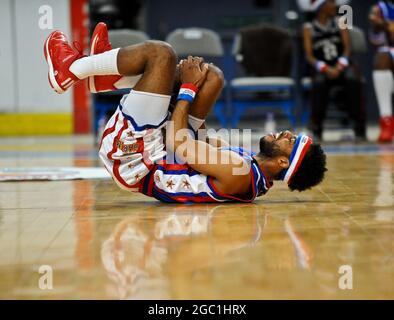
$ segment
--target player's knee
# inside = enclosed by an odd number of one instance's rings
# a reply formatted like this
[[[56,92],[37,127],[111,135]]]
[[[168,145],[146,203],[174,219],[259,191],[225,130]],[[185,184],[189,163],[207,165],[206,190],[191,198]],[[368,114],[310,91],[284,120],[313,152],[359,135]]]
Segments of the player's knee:
[[[207,81],[209,81],[213,84],[221,88],[224,86],[225,78],[224,80],[224,75],[221,69],[213,65],[209,65],[209,71],[207,77]]]
[[[175,51],[170,44],[163,41],[152,40],[147,42],[147,45],[153,48],[152,52],[153,51],[154,55],[159,61],[168,63],[175,66],[176,65],[177,57]]]
[[[176,64],[177,58],[176,52],[170,44],[162,41],[159,41],[157,47],[158,53],[160,57],[170,61]]]

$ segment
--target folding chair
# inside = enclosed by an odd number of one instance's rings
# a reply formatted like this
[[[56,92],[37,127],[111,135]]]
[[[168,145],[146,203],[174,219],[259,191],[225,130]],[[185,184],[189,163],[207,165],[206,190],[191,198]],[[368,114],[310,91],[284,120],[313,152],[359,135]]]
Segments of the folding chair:
[[[238,63],[241,63],[246,73],[245,76],[235,78],[230,82],[231,100],[231,125],[233,128],[237,127],[241,117],[245,110],[249,108],[273,107],[281,110],[288,118],[292,127],[296,126],[296,119],[294,115],[295,99],[295,82],[292,77],[293,41],[289,32],[283,29],[266,25],[243,28],[234,40],[233,55]]]
[[[172,45],[179,57],[185,57],[189,55],[194,55],[203,57],[205,60],[212,59],[216,59],[215,62],[220,62],[219,60],[224,57],[224,52],[220,37],[215,31],[209,29],[192,27],[192,28],[177,29],[169,33],[166,38],[166,42]],[[226,127],[227,121],[225,103],[223,98],[219,98],[214,107],[214,113],[223,127]]]

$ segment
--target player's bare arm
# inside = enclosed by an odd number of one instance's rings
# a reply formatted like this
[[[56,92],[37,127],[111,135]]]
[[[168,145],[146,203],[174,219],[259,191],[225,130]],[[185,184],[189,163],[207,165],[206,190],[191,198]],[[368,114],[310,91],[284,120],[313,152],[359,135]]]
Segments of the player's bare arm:
[[[169,126],[173,127],[167,132],[175,135],[167,140],[167,150],[174,150],[178,159],[185,162],[194,169],[204,174],[215,177],[215,186],[222,192],[234,195],[248,191],[250,180],[249,170],[242,170],[246,174],[240,175],[235,175],[236,170],[241,168],[246,165],[241,157],[235,153],[227,150],[222,151],[211,145],[203,141],[196,140],[187,134],[177,136],[177,133],[187,129],[187,118],[191,104],[187,101],[183,100],[179,100],[176,105]],[[207,75],[208,65],[204,64],[201,71],[200,59],[190,57],[182,63],[180,67],[180,75],[182,83],[190,83],[200,88],[204,82]],[[237,183],[233,183],[236,179]]]
[[[316,65],[317,61],[313,54],[313,47],[311,29],[307,26],[305,26],[303,30],[303,41],[304,49],[308,63],[313,66]]]
[[[348,29],[340,29],[341,37],[343,44],[344,47],[343,56],[348,57],[350,57],[351,53],[351,46],[350,37]]]

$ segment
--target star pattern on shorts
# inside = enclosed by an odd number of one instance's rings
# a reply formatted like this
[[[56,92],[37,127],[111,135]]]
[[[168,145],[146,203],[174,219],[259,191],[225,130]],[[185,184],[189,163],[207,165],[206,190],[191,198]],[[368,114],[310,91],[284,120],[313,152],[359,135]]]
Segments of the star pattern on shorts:
[[[135,166],[132,164],[128,164],[128,167],[129,169],[133,169]]]
[[[133,136],[134,138],[134,132],[133,131],[129,131],[128,133],[127,131],[127,136],[132,138]]]
[[[135,177],[136,180],[138,181],[140,178],[140,174],[136,174]]]
[[[155,178],[156,182],[161,182],[160,176],[156,176]]]
[[[175,185],[173,181],[172,180],[168,180],[166,184],[167,186],[167,188],[172,189],[173,189],[174,184]]]
[[[184,188],[190,189],[190,184],[187,180],[183,180],[182,183]]]

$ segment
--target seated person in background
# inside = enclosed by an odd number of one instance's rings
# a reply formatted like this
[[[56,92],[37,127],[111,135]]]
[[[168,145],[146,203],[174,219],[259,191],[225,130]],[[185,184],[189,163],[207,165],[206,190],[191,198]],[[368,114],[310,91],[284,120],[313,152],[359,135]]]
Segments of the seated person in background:
[[[392,110],[392,95],[394,84],[393,70],[394,48],[394,6],[393,1],[380,1],[377,5],[373,6],[369,18],[372,28],[370,39],[371,43],[376,47],[376,51],[373,76],[374,86],[379,108],[381,132],[378,141],[383,143],[392,141],[394,133],[394,120]]]
[[[310,125],[316,140],[321,140],[323,129],[323,123],[328,105],[329,95],[330,89],[334,86],[342,86],[345,91],[346,106],[350,117],[354,122],[354,129],[356,137],[356,141],[364,141],[366,138],[366,131],[365,114],[362,96],[362,86],[361,77],[349,60],[351,49],[349,34],[348,30],[339,28],[337,16],[337,7],[334,0],[317,0],[311,2],[311,9],[315,12],[315,17],[311,23],[306,23],[303,30],[304,46],[307,61],[313,67],[311,99],[311,121]]]

